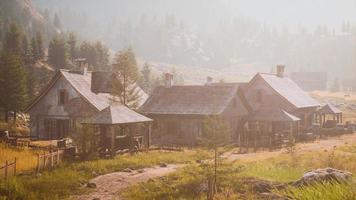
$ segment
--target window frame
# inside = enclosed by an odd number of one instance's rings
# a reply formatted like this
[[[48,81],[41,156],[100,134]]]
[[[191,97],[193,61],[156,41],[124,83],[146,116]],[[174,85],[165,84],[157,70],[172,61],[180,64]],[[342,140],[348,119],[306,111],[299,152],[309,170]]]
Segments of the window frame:
[[[68,94],[67,90],[63,89],[60,89],[58,92],[58,105],[61,106],[66,104],[68,100]]]

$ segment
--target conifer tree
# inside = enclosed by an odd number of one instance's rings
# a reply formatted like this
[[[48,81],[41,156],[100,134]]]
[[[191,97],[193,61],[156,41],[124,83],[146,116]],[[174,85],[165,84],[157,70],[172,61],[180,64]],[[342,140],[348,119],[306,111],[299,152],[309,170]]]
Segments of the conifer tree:
[[[151,71],[151,69],[148,63],[145,63],[141,72],[142,76],[140,80],[140,85],[143,90],[148,93],[152,93],[150,92],[154,89],[152,87],[154,83],[153,84],[153,79]]]
[[[39,32],[38,31],[36,35],[37,51],[38,59],[44,59],[44,54],[43,39],[42,34]]]
[[[97,55],[96,69],[100,70],[104,70],[104,71],[109,69],[109,51],[107,47],[105,46],[100,42],[96,42],[94,47]]]
[[[36,39],[36,38],[33,37],[31,40],[31,56],[33,60],[33,63],[37,62],[40,58],[38,46]]]
[[[32,60],[31,50],[29,46],[29,44],[26,36],[24,34],[22,41],[21,46],[22,44],[22,53],[21,55],[23,60],[23,64],[27,67],[31,65],[33,58]]]
[[[61,30],[62,29],[62,25],[59,17],[57,13],[55,13],[53,21],[53,25],[57,28]]]
[[[19,30],[16,24],[12,24],[10,29],[5,38],[4,51],[0,54],[0,107],[2,107],[5,112],[5,117],[7,122],[8,118],[7,115],[10,110],[15,112],[14,116],[16,120],[16,112],[22,111],[25,107],[27,103],[26,73],[22,65],[23,65],[21,57],[22,52],[20,39],[21,35]]]
[[[74,33],[70,33],[68,39],[67,43],[68,45],[68,50],[69,58],[73,63],[75,59],[76,59],[78,55],[77,54],[77,41],[76,37]]]
[[[48,59],[49,63],[53,65],[56,69],[66,68],[67,62],[67,50],[65,42],[63,38],[58,36],[57,36],[50,42],[48,52]]]

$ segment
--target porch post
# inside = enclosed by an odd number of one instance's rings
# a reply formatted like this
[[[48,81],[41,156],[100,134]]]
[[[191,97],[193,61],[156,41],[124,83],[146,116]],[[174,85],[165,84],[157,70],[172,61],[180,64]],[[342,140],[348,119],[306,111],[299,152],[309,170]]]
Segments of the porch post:
[[[336,114],[337,121],[337,125],[340,121],[339,122],[340,119],[339,114]]]
[[[115,151],[115,130],[114,126],[110,126],[111,140],[111,152],[112,156],[114,156],[116,152]]]
[[[149,149],[151,144],[151,140],[152,128],[152,124],[150,121],[148,124],[148,136],[147,141],[148,139],[147,145],[148,143],[147,149]]]

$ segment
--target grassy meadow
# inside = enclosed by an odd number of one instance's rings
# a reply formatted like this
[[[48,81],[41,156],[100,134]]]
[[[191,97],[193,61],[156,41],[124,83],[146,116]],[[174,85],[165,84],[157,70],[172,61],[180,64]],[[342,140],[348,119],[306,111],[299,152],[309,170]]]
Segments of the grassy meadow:
[[[266,199],[255,192],[251,183],[251,179],[255,181],[267,181],[275,183],[288,183],[301,178],[304,173],[310,170],[320,168],[331,167],[356,173],[356,145],[348,145],[329,151],[324,151],[290,155],[291,154],[283,154],[277,157],[270,158],[263,160],[249,161],[237,160],[233,162],[226,162],[222,161],[218,170],[218,186],[220,189],[217,199]],[[122,194],[125,199],[140,200],[163,199],[206,199],[206,194],[200,190],[206,182],[206,176],[204,176],[204,167],[197,164],[192,164],[177,172],[170,175],[165,178],[156,179],[152,181],[136,185],[131,187]],[[290,187],[280,191],[275,191],[276,194],[287,196],[299,200],[309,199],[338,200],[343,199],[347,200],[356,198],[356,185],[350,184],[345,184],[332,183],[328,184],[317,184],[312,186],[299,188]],[[139,191],[145,191],[144,193]]]
[[[16,157],[17,161],[17,170],[20,171],[26,171],[35,169],[37,165],[37,155],[38,151],[34,151],[26,148],[20,149],[13,148],[6,145],[2,143],[0,143],[0,166],[2,166],[8,159],[8,162],[13,162]]]
[[[92,178],[98,175],[123,170],[127,168],[138,169],[157,165],[162,162],[169,164],[178,163],[186,163],[184,164],[194,163],[195,161],[209,158],[211,155],[205,151],[195,150],[194,151],[176,152],[154,151],[145,153],[141,153],[133,155],[123,155],[117,156],[113,159],[102,159],[80,162],[69,164],[64,163],[59,167],[51,171],[47,171],[37,175],[36,174],[16,177],[10,179],[9,184],[0,181],[0,200],[10,193],[11,199],[27,199],[32,200],[49,199],[53,200],[66,198],[73,194],[79,193],[81,192],[80,187],[88,182]]]

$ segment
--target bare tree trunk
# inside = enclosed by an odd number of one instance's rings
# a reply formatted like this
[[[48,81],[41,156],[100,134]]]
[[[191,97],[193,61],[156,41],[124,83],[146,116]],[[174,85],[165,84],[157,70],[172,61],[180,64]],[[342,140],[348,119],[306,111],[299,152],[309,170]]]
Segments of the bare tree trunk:
[[[126,105],[126,66],[124,66],[124,75],[123,73],[124,77],[123,84],[123,91],[124,89],[123,93],[124,91],[123,98],[123,104]]]
[[[214,153],[215,153],[214,157],[215,155],[214,166],[214,186],[216,186],[217,178],[217,148],[215,145]],[[215,194],[215,191],[214,192]]]

